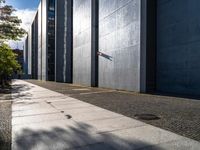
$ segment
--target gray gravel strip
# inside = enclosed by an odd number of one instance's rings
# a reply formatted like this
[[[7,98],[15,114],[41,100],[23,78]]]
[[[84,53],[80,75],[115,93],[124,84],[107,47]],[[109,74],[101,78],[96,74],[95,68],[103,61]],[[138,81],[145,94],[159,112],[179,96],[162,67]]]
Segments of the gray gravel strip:
[[[11,101],[5,102],[7,101],[0,100],[0,149],[3,150],[10,150],[11,148]]]

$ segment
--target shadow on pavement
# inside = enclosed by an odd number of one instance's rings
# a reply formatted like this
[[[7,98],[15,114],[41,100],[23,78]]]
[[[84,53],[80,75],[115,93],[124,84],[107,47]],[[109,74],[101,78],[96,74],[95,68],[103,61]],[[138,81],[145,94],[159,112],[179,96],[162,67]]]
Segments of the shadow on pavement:
[[[23,129],[22,133],[16,137],[16,138],[15,142],[13,146],[13,150],[24,150],[35,149],[62,150],[70,149],[99,150],[126,150],[143,149],[149,148],[152,150],[161,150],[161,148],[156,147],[144,142],[132,139],[133,140],[124,140],[110,133],[105,133],[99,134],[91,133],[92,127],[86,124],[82,123],[81,123],[74,127],[68,127],[68,129],[64,129],[59,127],[56,127],[49,131],[45,130],[32,130],[27,128]]]
[[[30,86],[23,84],[14,84],[16,85],[12,85],[12,87],[3,89],[0,88],[0,100],[3,101],[9,101],[13,99],[22,98],[22,97],[27,100],[30,100],[30,97],[33,95],[27,91],[31,90],[34,86]],[[20,93],[20,92],[24,92],[25,93]]]
[[[12,85],[12,94],[15,94],[16,93],[28,91],[34,87],[35,86],[29,86],[26,84],[14,84],[16,85]]]
[[[180,98],[194,100],[199,101],[200,99],[200,95],[193,95],[183,94],[171,93],[157,92],[148,92],[150,93],[146,93],[151,95],[154,96],[158,96],[169,97]]]
[[[12,86],[12,90],[11,88],[12,97],[10,98],[14,99],[23,98],[25,100],[31,100],[32,94],[29,92],[28,91],[32,89],[34,86],[30,86],[26,84],[15,84],[13,85]]]
[[[12,109],[11,107],[12,102],[11,101],[15,98],[19,98],[24,97],[31,96],[30,93],[22,94],[19,93],[23,91],[25,92],[28,91],[33,87],[21,84],[17,85],[17,84],[2,89],[1,87],[0,90],[0,150],[11,150],[11,120],[12,118],[11,113]]]

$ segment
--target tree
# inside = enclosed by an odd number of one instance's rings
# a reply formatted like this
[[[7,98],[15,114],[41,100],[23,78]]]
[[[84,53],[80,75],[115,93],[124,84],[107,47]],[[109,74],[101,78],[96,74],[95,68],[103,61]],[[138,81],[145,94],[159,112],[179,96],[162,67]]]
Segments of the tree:
[[[4,43],[8,40],[20,40],[24,35],[26,33],[24,29],[20,28],[20,25],[22,21],[16,16],[13,15],[13,12],[17,11],[11,6],[7,5],[3,5],[4,2],[5,4],[5,0],[0,0],[0,83],[4,89],[4,86],[8,83],[8,79],[14,72],[15,71],[20,70],[20,66],[18,62],[16,60],[16,55],[7,44]]]
[[[10,77],[13,73],[15,71],[20,70],[20,68],[21,68],[19,64],[16,60],[16,56],[17,56],[7,44],[4,44],[0,45],[0,82],[2,85],[3,88],[7,83],[8,77]]]
[[[5,0],[0,0],[0,40],[1,42],[5,42],[7,40],[18,40],[23,37],[25,33],[26,33],[24,29],[20,28],[20,25],[22,22],[18,17],[13,15],[13,12],[17,11],[11,6],[9,5],[3,5],[4,2],[5,4]]]

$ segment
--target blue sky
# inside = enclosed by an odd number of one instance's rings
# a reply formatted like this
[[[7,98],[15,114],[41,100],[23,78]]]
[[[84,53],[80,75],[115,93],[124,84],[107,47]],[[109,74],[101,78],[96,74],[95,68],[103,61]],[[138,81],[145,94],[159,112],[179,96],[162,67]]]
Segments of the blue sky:
[[[6,0],[6,4],[9,5],[11,5],[18,11],[14,12],[15,17],[16,16],[18,16],[18,18],[22,20],[22,22],[21,27],[25,29],[27,31],[29,30],[31,25],[37,9],[39,4],[39,1],[41,0]],[[13,48],[16,48],[23,49],[24,41],[24,39],[20,40],[22,41],[9,41],[9,45]]]
[[[36,9],[39,3],[39,0],[6,0],[6,3],[10,5],[14,6],[14,8],[21,9]]]

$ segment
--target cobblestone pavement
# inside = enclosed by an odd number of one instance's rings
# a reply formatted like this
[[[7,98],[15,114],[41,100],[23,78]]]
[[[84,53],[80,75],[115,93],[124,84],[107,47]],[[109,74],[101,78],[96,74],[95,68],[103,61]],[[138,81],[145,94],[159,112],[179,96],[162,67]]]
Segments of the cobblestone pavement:
[[[0,150],[10,150],[11,146],[11,101],[6,98],[11,96],[9,95],[11,94],[1,94],[0,92]]]
[[[171,131],[183,136],[191,138],[200,142],[200,100],[193,99],[164,96],[153,95],[130,92],[119,91],[107,89],[86,87],[73,85],[69,84],[50,82],[44,82],[33,80],[27,80],[27,81],[54,91],[65,94],[78,99],[95,105],[104,108],[124,115],[130,117],[135,118],[135,114],[153,114],[161,118],[157,120],[142,120],[142,121],[155,126]]]

